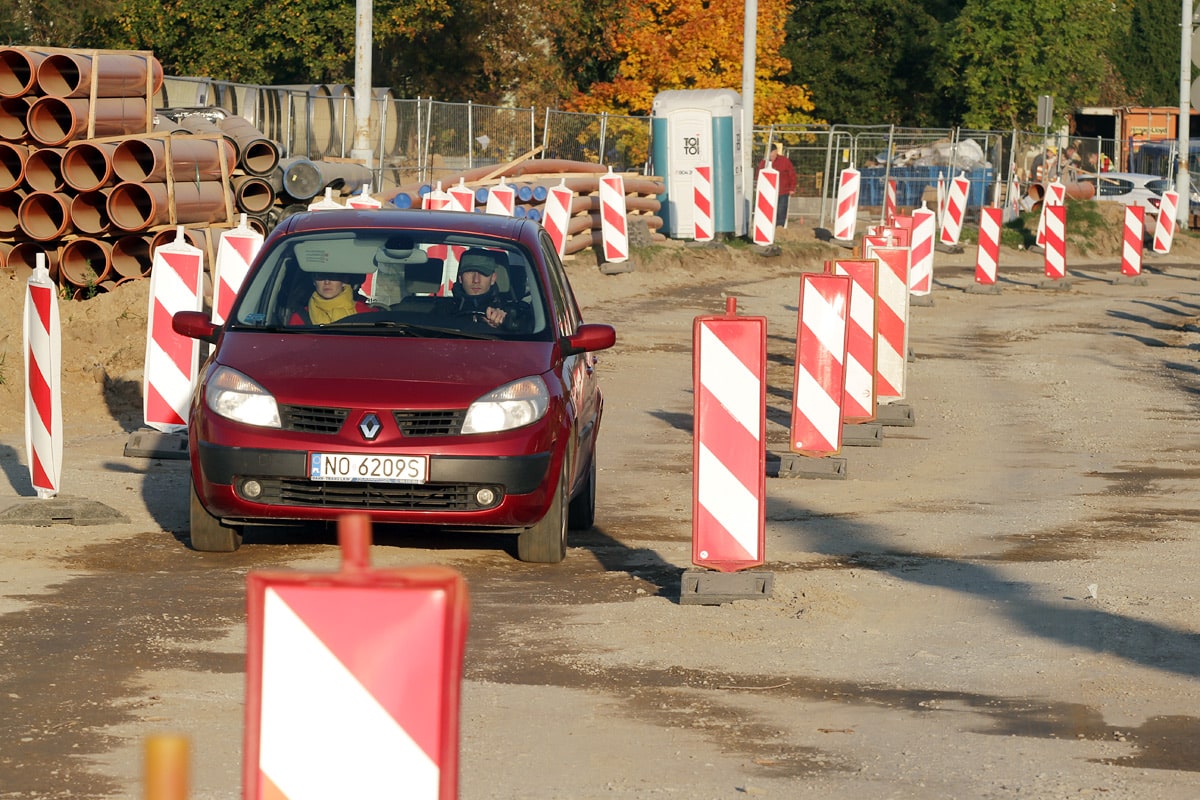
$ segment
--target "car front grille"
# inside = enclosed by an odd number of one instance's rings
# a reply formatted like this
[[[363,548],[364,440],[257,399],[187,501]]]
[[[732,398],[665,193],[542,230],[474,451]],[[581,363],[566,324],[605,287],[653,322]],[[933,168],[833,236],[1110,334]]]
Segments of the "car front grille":
[[[337,433],[348,416],[349,410],[344,408],[332,408],[284,405],[280,407],[281,426],[284,430],[311,433],[333,434]]]
[[[443,436],[459,434],[466,414],[465,410],[427,411],[408,411],[398,410],[393,412],[393,416],[402,434],[411,437]]]
[[[408,437],[425,437],[459,435],[467,411],[460,410],[395,410],[391,412],[402,435]],[[349,409],[286,405],[281,405],[280,409],[281,425],[284,430],[307,433],[334,434],[340,431],[349,414]]]
[[[262,486],[262,494],[252,499],[263,504],[311,507],[331,507],[347,509],[469,511],[485,508],[474,499],[481,486],[470,484],[416,484],[327,482],[298,479],[255,479]],[[494,501],[491,506],[498,504],[503,496],[502,486],[493,486]]]

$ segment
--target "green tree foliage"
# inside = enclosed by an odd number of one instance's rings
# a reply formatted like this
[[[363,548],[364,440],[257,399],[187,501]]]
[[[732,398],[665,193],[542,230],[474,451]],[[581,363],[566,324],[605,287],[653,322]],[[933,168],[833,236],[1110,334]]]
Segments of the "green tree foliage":
[[[787,25],[787,41],[781,53],[793,64],[788,80],[811,87],[815,116],[837,123],[948,126],[954,122],[956,108],[935,88],[934,71],[940,57],[937,48],[943,24],[953,19],[961,2],[922,2],[918,0],[814,0],[796,3]]]
[[[969,0],[953,24],[943,53],[945,60],[940,85],[949,96],[961,98],[964,110],[961,121],[964,126],[982,129],[1035,127],[1038,96],[1054,95],[1059,123],[1070,108],[1096,103],[1110,66],[1106,47],[1123,19],[1118,7],[1109,0]]]
[[[106,37],[105,46],[154,51],[169,74],[212,77],[236,82],[272,84],[350,82],[354,74],[355,4],[342,0],[128,0],[119,0],[111,33]],[[373,32],[377,47],[400,49],[409,45],[418,36],[441,27],[453,14],[449,0],[378,0],[374,5]]]
[[[96,47],[103,28],[107,26],[114,4],[113,0],[7,0],[11,10],[0,12],[0,43],[15,45],[38,45],[54,47]]]
[[[1120,82],[1124,87],[1126,103],[1149,106],[1179,105],[1181,5],[1178,0],[1127,0],[1129,19],[1127,34],[1114,37],[1113,57]]]

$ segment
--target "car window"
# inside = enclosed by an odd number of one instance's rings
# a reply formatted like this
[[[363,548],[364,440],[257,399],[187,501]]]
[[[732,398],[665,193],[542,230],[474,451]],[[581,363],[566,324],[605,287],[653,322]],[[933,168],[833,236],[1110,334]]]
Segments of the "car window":
[[[364,229],[291,234],[270,240],[247,279],[233,313],[233,327],[266,329],[295,328],[382,335],[467,336],[546,339],[551,337],[545,295],[531,257],[517,242],[441,231]],[[337,281],[340,300],[341,310],[335,319],[309,312],[323,307],[317,295],[317,280]],[[489,307],[504,310],[502,324],[487,316]],[[482,280],[460,276],[460,268],[470,263],[476,266],[463,272],[483,276]]]
[[[555,305],[559,310],[559,321],[558,330],[561,335],[568,336],[574,334],[581,323],[581,316],[576,302],[569,285],[564,268],[551,239],[543,232],[539,240],[550,281],[549,287],[553,296]]]
[[[1098,181],[1098,193],[1103,196],[1110,196],[1126,194],[1133,190],[1134,186],[1130,181],[1123,179],[1103,178]]]

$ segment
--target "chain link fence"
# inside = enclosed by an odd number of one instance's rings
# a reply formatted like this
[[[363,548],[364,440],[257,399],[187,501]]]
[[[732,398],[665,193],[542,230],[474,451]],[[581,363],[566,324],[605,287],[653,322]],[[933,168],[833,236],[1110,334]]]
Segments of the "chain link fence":
[[[849,166],[860,170],[860,218],[881,220],[888,183],[895,183],[898,208],[936,207],[939,186],[964,173],[971,181],[966,210],[968,219],[977,218],[979,207],[1006,201],[1015,175],[1020,193],[1039,200],[1041,183],[1055,178],[1085,182],[1107,164],[1110,171],[1131,171],[1172,177],[1178,159],[1176,142],[1077,138],[1048,132],[902,128],[888,125],[779,125],[755,127],[751,148],[752,163],[758,165],[773,142],[780,142],[796,170],[797,184],[788,213],[826,227],[831,225],[840,173]],[[651,117],[576,113],[547,108],[540,116],[535,109],[441,102],[429,98],[397,99],[386,89],[375,89],[370,100],[369,144],[377,190],[445,181],[468,171],[504,164],[522,157],[581,161],[610,166],[620,172],[645,172],[650,162]],[[157,107],[216,106],[243,117],[280,146],[282,158],[348,159],[354,147],[356,110],[353,87],[343,85],[255,86],[199,78],[167,77],[156,99]],[[1192,169],[1200,173],[1200,150],[1191,154]],[[1069,145],[1075,145],[1078,162],[1066,159]],[[1047,163],[1047,148],[1054,148],[1057,159]]]

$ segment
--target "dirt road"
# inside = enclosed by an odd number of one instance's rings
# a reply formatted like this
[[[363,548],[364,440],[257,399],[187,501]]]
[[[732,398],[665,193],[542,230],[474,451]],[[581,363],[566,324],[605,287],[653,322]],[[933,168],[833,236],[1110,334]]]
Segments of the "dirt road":
[[[462,800],[637,798],[1195,798],[1200,782],[1200,628],[1196,621],[1200,445],[1200,270],[1188,249],[1149,264],[1147,285],[1111,284],[1117,261],[1100,257],[1071,268],[1069,288],[1037,289],[1042,262],[1032,254],[1004,253],[999,296],[967,294],[974,254],[938,257],[933,306],[912,308],[908,397],[916,425],[884,428],[879,446],[846,447],[844,479],[771,478],[767,485],[767,567],[775,579],[771,598],[717,606],[679,605],[680,574],[691,566],[691,335],[694,316],[722,312],[726,295],[769,320],[768,449],[787,452],[798,278],[833,252],[796,235],[774,259],[743,249],[665,248],[629,274],[604,276],[580,266],[575,283],[589,319],[617,324],[620,343],[600,359],[607,399],[596,528],[573,539],[566,563],[554,566],[521,564],[504,538],[377,530],[376,566],[445,563],[466,574],[473,601],[461,719]],[[245,574],[261,567],[336,568],[333,532],[256,533],[235,555],[201,554],[187,549],[185,462],[125,458],[123,448],[140,420],[136,398],[145,297],[96,297],[93,310],[70,309],[67,447],[63,500],[67,515],[119,514],[121,519],[86,526],[21,522],[32,505],[19,412],[20,348],[9,331],[0,406],[0,798],[138,796],[142,739],[157,731],[185,732],[193,741],[194,799],[239,796]]]

